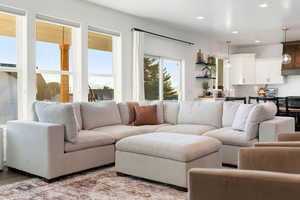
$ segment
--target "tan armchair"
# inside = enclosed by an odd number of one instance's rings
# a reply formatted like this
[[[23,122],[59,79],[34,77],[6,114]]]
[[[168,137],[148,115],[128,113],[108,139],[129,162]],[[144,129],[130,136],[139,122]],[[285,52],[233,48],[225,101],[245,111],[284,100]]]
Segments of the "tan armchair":
[[[194,169],[190,171],[189,178],[189,199],[192,200],[300,200],[300,133],[293,133],[291,134],[280,134],[278,138],[278,142],[272,143],[259,143],[253,148],[242,148],[240,151],[239,170],[223,169]]]

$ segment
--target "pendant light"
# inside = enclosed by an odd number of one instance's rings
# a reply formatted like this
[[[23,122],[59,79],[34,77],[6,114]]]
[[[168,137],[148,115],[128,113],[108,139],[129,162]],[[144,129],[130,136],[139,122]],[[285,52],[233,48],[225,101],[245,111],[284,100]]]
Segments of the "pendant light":
[[[226,68],[230,68],[231,67],[230,58],[230,49],[231,41],[226,41],[227,47],[227,53],[226,64]]]
[[[289,54],[285,52],[286,48],[286,44],[287,38],[286,40],[287,36],[287,31],[290,30],[286,27],[283,27],[282,30],[284,33],[284,38],[283,51],[284,53],[282,57],[282,64],[290,64],[292,59],[290,55]]]

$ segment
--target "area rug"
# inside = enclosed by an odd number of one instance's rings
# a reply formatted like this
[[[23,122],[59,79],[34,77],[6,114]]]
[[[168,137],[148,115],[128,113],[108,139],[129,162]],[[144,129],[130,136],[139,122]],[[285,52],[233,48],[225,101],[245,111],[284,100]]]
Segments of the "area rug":
[[[90,171],[75,175],[65,177],[53,183],[49,184],[40,179],[35,178],[0,187],[0,200],[187,200],[187,193],[176,190],[170,186],[128,176],[123,177],[117,176],[114,167],[109,167]]]

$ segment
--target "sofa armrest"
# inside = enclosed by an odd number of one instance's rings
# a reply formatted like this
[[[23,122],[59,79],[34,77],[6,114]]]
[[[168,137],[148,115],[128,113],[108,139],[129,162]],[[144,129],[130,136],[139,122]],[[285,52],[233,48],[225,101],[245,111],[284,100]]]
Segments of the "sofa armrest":
[[[293,173],[300,174],[300,148],[296,147],[259,147],[257,148],[241,148],[239,154],[239,165],[238,165],[240,169],[249,170],[258,170],[278,172]]]
[[[189,200],[261,200],[265,200],[269,199],[274,200],[280,200],[284,199],[295,200],[299,199],[300,191],[299,189],[300,185],[300,176],[297,176],[289,174],[268,172],[259,171],[237,170],[215,169],[192,169],[189,173]]]
[[[265,121],[261,123],[260,122],[259,131],[259,142],[268,142],[277,141],[278,135],[282,133],[290,133],[295,132],[295,119],[291,117],[274,117],[274,119]]]
[[[278,141],[299,141],[300,143],[300,133],[281,133],[283,134],[279,134],[278,137]]]
[[[265,142],[257,143],[256,142],[255,147],[296,147],[300,148],[300,141],[294,141],[290,142]]]
[[[61,162],[64,152],[64,127],[61,125],[31,121],[9,121],[7,124],[7,166],[14,168],[49,179],[60,170],[58,166]]]

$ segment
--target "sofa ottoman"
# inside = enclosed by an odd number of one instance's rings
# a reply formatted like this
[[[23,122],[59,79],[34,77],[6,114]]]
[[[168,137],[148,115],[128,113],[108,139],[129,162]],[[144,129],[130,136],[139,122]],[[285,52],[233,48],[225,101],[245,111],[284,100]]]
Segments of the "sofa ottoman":
[[[187,173],[190,168],[221,168],[221,159],[220,154],[221,142],[216,139],[206,136],[186,135],[175,133],[160,132],[158,133],[152,133],[141,135],[133,136],[120,140],[116,145],[116,159],[115,163],[116,171],[120,174],[125,174],[174,185],[185,188],[187,187]]]

